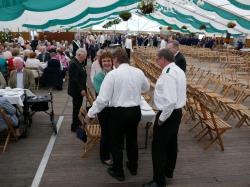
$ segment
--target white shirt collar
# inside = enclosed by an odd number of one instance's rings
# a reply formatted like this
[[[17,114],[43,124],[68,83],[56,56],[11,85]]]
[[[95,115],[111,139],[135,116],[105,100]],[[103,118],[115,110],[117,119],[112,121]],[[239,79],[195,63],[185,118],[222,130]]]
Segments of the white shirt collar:
[[[175,56],[181,51],[177,51],[174,56]]]
[[[119,65],[118,68],[119,68],[122,67],[120,68],[127,67],[130,65],[128,63],[123,63]]]

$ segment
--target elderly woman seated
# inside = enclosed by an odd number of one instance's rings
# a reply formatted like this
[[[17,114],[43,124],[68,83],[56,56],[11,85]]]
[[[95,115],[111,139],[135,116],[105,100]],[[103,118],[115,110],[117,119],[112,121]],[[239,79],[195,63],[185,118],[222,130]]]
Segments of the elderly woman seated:
[[[56,58],[56,52],[57,51],[53,50],[51,52],[50,50],[50,55],[51,59],[48,61],[47,66],[44,70],[44,72],[40,80],[41,85],[43,86],[50,87],[54,87],[58,90],[62,90],[63,78],[62,72],[63,68],[59,60],[57,59]]]

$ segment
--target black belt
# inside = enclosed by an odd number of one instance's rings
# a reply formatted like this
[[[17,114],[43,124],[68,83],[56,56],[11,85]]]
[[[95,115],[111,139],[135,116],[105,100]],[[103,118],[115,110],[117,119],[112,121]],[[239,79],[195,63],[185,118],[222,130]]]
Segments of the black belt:
[[[176,108],[178,109],[174,109],[173,112],[175,111],[179,111],[183,109],[181,108]],[[160,112],[162,112],[162,110],[157,111]]]

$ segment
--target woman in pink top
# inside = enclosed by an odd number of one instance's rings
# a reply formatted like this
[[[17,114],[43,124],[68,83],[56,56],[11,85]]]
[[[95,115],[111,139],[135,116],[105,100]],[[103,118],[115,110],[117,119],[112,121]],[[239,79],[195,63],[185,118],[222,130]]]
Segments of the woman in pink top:
[[[57,59],[59,60],[63,68],[63,80],[65,77],[66,73],[68,70],[69,62],[65,55],[63,50],[59,48],[58,50],[57,48],[57,52],[56,59]]]

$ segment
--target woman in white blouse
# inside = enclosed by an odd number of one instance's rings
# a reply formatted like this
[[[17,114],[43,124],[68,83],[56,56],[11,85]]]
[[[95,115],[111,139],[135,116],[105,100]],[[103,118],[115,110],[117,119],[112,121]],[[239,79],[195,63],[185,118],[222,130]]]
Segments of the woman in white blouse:
[[[41,76],[42,72],[39,68],[40,68],[41,63],[39,59],[36,59],[36,54],[35,52],[31,52],[29,55],[29,58],[26,60],[25,65],[26,68],[32,68],[32,70],[31,70],[34,77],[35,78],[37,78]]]

